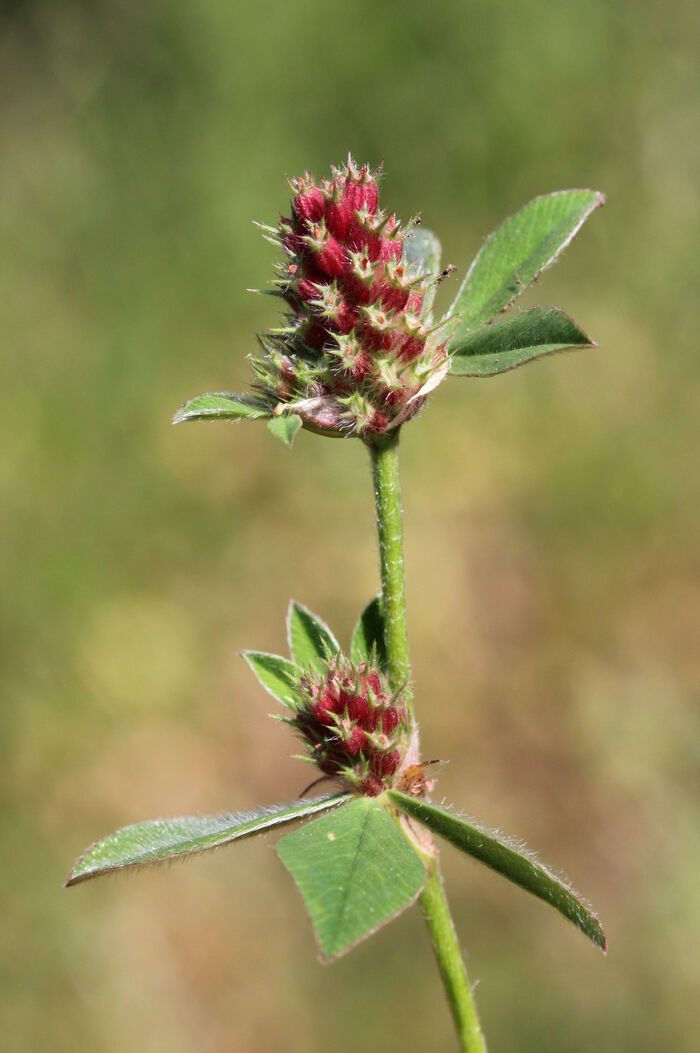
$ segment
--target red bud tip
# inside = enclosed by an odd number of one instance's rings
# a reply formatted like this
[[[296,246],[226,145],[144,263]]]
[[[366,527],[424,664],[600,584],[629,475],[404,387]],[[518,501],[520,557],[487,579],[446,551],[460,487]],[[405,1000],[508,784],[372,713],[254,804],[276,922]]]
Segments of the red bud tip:
[[[381,716],[381,722],[382,730],[385,735],[389,735],[395,730],[399,723],[399,716],[396,708],[392,706],[383,712]]]
[[[379,674],[375,671],[371,671],[366,677],[366,682],[375,694],[375,695],[379,695],[381,691],[381,684]]]
[[[316,256],[316,262],[320,269],[328,276],[332,278],[339,278],[343,273],[345,265],[345,254],[339,242],[331,236],[328,239],[324,246]]]
[[[298,281],[294,287],[294,290],[300,299],[305,302],[318,298],[318,289],[316,283],[313,282],[306,278],[303,278]]]
[[[294,210],[298,218],[307,223],[316,223],[323,217],[326,202],[322,191],[316,187],[311,187],[310,189],[297,195],[294,201]]]
[[[340,242],[344,241],[347,237],[350,227],[354,220],[354,214],[352,209],[347,202],[329,203],[326,215],[326,222],[329,230]]]
[[[386,263],[392,260],[397,260],[401,258],[403,250],[402,240],[394,239],[382,238],[379,247],[379,257]]]
[[[344,200],[353,211],[365,211],[371,215],[376,214],[378,203],[378,191],[377,184],[368,173],[368,169],[364,168],[357,179],[348,174],[344,190]]]
[[[365,733],[360,727],[356,726],[352,730],[345,741],[345,746],[348,753],[351,757],[357,756],[360,752],[364,750],[367,744],[367,738]]]
[[[396,771],[400,762],[400,756],[398,750],[395,749],[388,752],[376,753],[372,759],[372,767],[375,774],[380,777],[387,777],[393,775]]]
[[[347,711],[349,719],[365,724],[369,715],[370,709],[367,699],[361,695],[349,697],[347,703]]]
[[[374,774],[370,774],[364,779],[360,783],[358,788],[364,796],[373,797],[379,796],[383,792],[385,788],[383,780]]]

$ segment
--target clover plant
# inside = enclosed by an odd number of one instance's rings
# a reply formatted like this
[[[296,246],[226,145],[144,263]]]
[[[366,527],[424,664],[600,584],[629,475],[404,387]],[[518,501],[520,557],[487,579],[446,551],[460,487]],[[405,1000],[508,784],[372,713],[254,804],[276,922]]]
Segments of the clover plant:
[[[243,655],[262,686],[280,704],[279,716],[302,743],[302,757],[314,775],[301,798],[249,812],[143,822],[120,830],[90,847],[76,863],[66,884],[72,885],[110,872],[197,853],[275,829],[283,832],[276,851],[306,903],[323,961],[332,961],[419,899],[438,962],[462,1050],[475,1053],[486,1048],[440,875],[438,845],[443,839],[554,907],[604,951],[607,941],[599,920],[575,892],[517,842],[496,834],[442,804],[431,802],[435,774],[421,753],[408,648],[398,457],[400,430],[417,416],[433,390],[450,377],[492,377],[552,352],[597,346],[569,316],[554,306],[508,312],[516,297],[553,263],[605,196],[593,190],[568,190],[537,197],[504,222],[481,246],[447,314],[438,319],[432,314],[436,287],[454,268],[441,269],[439,240],[414,220],[405,224],[379,206],[379,172],[349,160],[320,182],[308,174],[291,181],[291,214],[263,231],[281,252],[271,292],[283,305],[281,324],[259,337],[259,352],[251,361],[254,378],[248,394],[210,393],[190,400],[176,413],[175,421],[265,420],[272,433],[290,446],[301,428],[323,436],[358,439],[369,453],[374,484],[382,590],[361,612],[348,648],[344,649],[324,621],[297,602],[290,603],[287,624],[290,657],[247,651]]]

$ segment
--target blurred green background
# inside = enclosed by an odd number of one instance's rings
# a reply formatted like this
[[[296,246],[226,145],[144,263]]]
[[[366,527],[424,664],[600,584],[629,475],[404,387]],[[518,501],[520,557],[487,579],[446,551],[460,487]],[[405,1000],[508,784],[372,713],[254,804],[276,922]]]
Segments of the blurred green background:
[[[285,729],[266,718],[272,706],[236,654],[243,647],[284,650],[283,614],[291,594],[321,614],[344,640],[378,580],[369,477],[361,445],[301,434],[291,454],[258,424],[170,427],[168,418],[186,398],[210,389],[244,390],[254,333],[276,323],[275,303],[244,291],[271,278],[274,252],[249,221],[273,221],[289,202],[283,175],[325,171],[348,154],[385,166],[383,201],[405,218],[419,210],[461,273],[493,226],[536,194],[575,185],[601,188],[609,198],[559,263],[522,302],[560,304],[599,340],[600,351],[544,361],[494,380],[448,382],[402,438],[411,638],[425,755],[453,760],[440,771],[439,793],[489,824],[522,837],[582,888],[604,918],[612,945],[606,960],[549,909],[447,848],[443,864],[492,1053],[697,1050],[699,811],[698,371],[693,293],[697,286],[697,7],[688,0],[523,2],[279,2],[88,0],[4,2],[0,19],[0,289],[4,392],[1,432],[2,715],[0,1013],[4,1048],[16,1052],[263,1053],[456,1048],[417,908],[329,969],[318,965],[310,925],[268,839],[247,843],[185,865],[64,891],[61,885],[74,857],[93,839],[143,817],[239,809],[295,797],[308,779]]]

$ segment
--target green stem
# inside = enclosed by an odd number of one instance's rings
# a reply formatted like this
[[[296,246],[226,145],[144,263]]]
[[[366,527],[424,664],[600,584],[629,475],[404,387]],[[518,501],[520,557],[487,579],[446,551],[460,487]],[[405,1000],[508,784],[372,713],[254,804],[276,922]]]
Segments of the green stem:
[[[405,689],[408,710],[412,709],[411,675],[408,644],[403,543],[403,529],[398,466],[398,429],[381,438],[376,438],[369,447],[372,465],[379,543],[384,621],[389,677],[393,690]]]
[[[407,693],[407,706],[412,715],[412,697],[410,691],[410,667],[407,626],[403,542],[403,529],[398,468],[399,429],[387,435],[375,438],[367,443],[371,458],[378,529],[383,603],[389,678],[395,691],[403,687]],[[486,1047],[439,871],[437,857],[428,863],[430,875],[420,899],[463,1053],[486,1053]]]
[[[435,954],[451,1009],[455,1025],[464,1053],[486,1053],[486,1046],[465,967],[436,860],[427,883],[420,897],[421,906],[431,937]]]

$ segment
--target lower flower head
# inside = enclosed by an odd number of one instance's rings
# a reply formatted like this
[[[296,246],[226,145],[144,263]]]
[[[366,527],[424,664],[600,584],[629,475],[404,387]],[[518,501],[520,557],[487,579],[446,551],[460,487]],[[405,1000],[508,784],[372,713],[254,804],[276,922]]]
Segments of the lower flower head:
[[[390,786],[405,757],[409,742],[410,732],[406,711],[399,699],[392,695],[382,675],[364,663],[357,666],[339,655],[329,660],[323,675],[303,674],[299,687],[301,702],[294,717],[289,720],[307,745],[308,755],[326,776],[342,778],[359,792],[369,796],[377,796]]]

